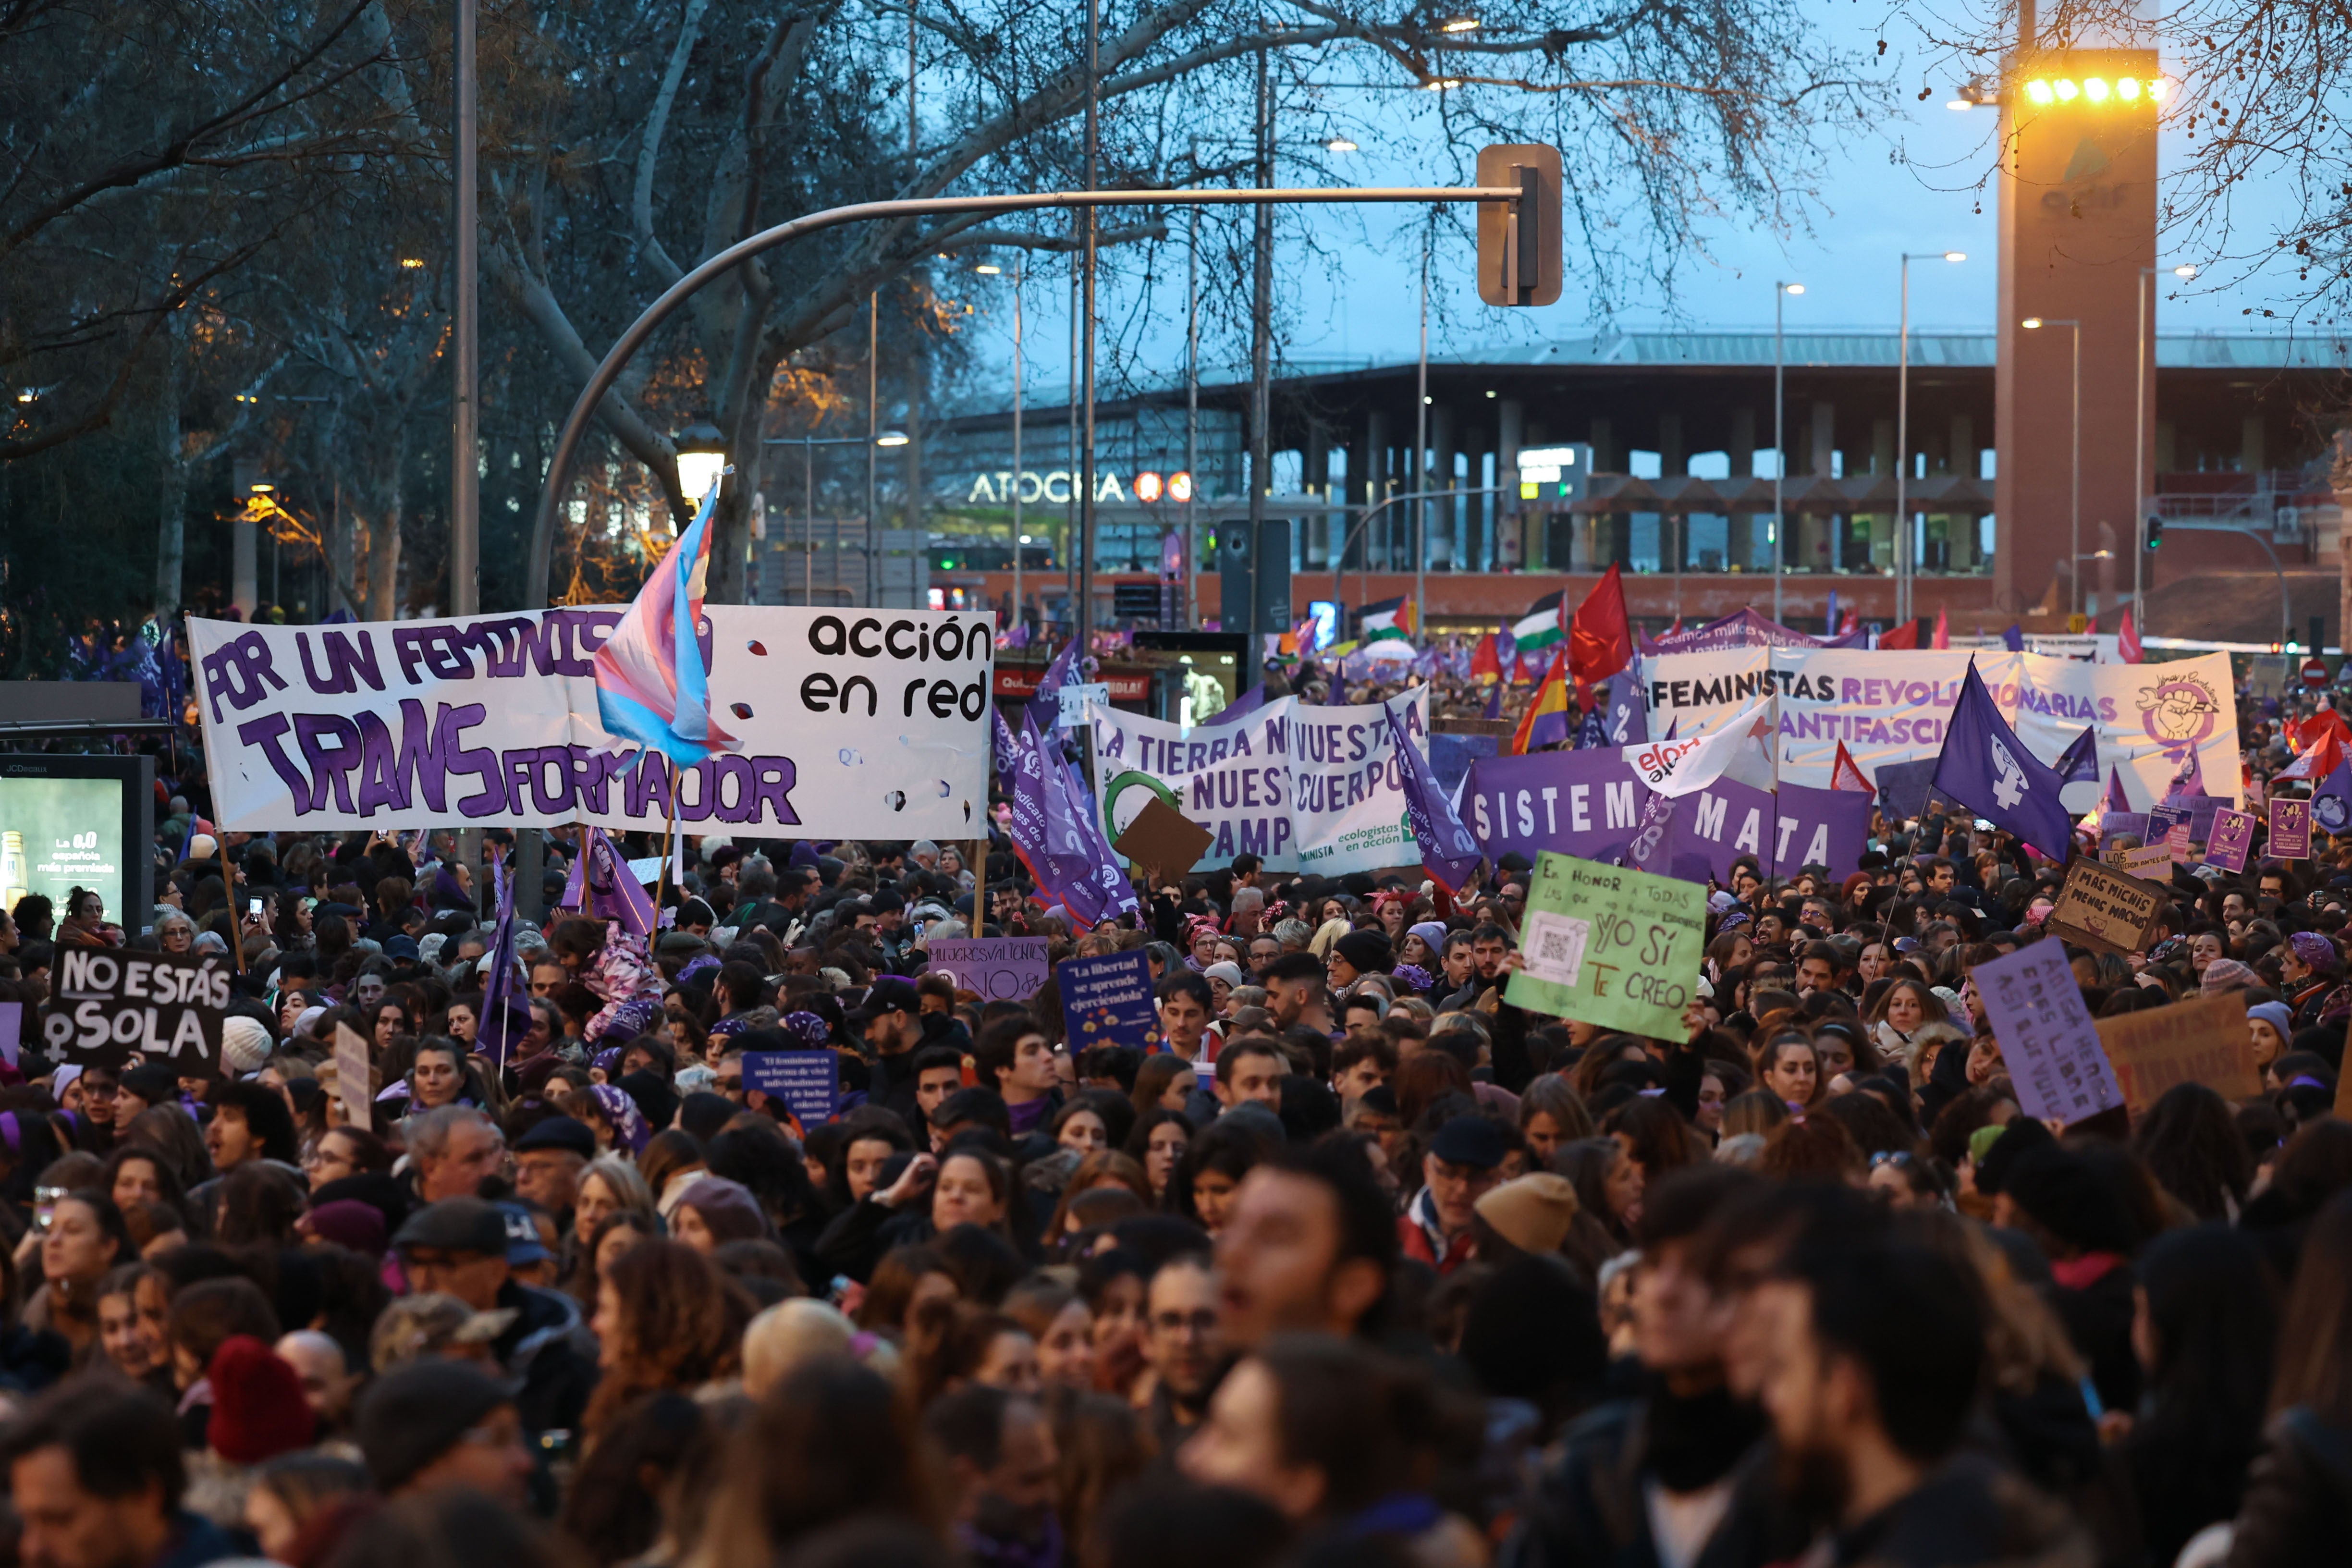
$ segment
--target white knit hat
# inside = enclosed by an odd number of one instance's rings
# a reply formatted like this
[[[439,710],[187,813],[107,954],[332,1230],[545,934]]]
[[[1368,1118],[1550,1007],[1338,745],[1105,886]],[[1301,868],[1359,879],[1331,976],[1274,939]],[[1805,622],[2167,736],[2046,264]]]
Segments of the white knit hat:
[[[223,1065],[226,1070],[241,1075],[257,1071],[268,1060],[274,1047],[274,1041],[267,1026],[256,1019],[240,1014],[226,1017],[223,1024]]]

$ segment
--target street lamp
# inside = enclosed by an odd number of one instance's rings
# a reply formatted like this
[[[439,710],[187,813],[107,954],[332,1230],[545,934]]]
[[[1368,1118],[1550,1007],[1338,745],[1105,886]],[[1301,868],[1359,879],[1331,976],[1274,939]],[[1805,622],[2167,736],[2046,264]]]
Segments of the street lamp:
[[[681,490],[691,505],[698,506],[727,469],[725,439],[716,427],[704,420],[688,426],[674,437],[677,472]]]
[[[1783,306],[1786,296],[1801,296],[1806,291],[1802,283],[1775,282],[1774,374],[1774,396],[1775,471],[1773,484],[1774,510],[1769,535],[1773,555],[1774,594],[1773,619],[1777,624],[1784,621],[1783,595],[1782,485],[1786,455],[1784,437],[1784,371]]]
[[[902,447],[909,444],[909,437],[903,432],[895,430],[882,432],[875,437],[875,446],[887,448]]]
[[[1012,623],[1016,626],[1025,624],[1022,520],[1023,371],[1024,342],[1023,285],[1025,279],[1025,267],[1016,259],[1013,279],[1013,298],[1012,363],[1013,427],[1012,432],[1012,518],[1011,522],[1013,578]],[[990,276],[1001,273],[1001,267],[983,263],[974,270]]]
[[[1912,579],[1916,572],[1916,555],[1912,549],[1912,521],[1906,506],[1906,488],[1911,464],[1907,437],[1908,262],[1913,259],[1938,259],[1956,264],[1966,260],[1966,254],[1956,249],[1934,253],[1903,253],[1901,257],[1901,297],[1898,360],[1898,423],[1895,472],[1895,566],[1896,580],[1896,620],[1915,618]]]
[[[2040,330],[2045,327],[2065,326],[2071,330],[2073,363],[2072,387],[2072,447],[2070,491],[2070,553],[2080,556],[2080,321],[2076,319],[2048,319],[2028,316],[2021,324],[2026,330]],[[2082,608],[2078,570],[2070,564],[2071,614],[2080,615]]]
[[[2144,575],[2145,533],[2149,496],[2142,487],[2149,468],[2147,461],[2147,413],[2151,356],[2148,282],[2158,268],[2147,266],[2137,269],[2138,300],[2136,324],[2140,338],[2136,363],[2134,555],[2133,613],[2136,624],[2145,623],[2143,579]],[[2172,275],[2184,280],[2195,279],[2199,270],[2194,264],[2181,264],[2171,268]]]

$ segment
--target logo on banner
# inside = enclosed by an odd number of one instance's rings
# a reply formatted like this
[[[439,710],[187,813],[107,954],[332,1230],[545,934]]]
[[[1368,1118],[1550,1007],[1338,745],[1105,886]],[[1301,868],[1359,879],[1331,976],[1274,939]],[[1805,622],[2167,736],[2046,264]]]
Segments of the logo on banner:
[[[2214,732],[2221,710],[2212,689],[2200,676],[2186,675],[2161,679],[2141,689],[2136,699],[2146,733],[2166,749],[2167,755],[2175,761],[2201,744]]]
[[[1996,803],[2004,810],[2013,809],[2031,787],[2025,773],[2009,750],[1997,737],[1989,741],[1990,752],[1997,773],[1994,792]]]

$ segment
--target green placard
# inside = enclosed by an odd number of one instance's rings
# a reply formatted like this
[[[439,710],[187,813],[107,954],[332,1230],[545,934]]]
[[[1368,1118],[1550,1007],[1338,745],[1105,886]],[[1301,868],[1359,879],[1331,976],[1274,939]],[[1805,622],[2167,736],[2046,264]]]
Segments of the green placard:
[[[1522,936],[1523,967],[1510,977],[1505,994],[1510,1004],[1531,1011],[1576,1019],[1615,1030],[1669,1040],[1685,1037],[1681,1014],[1695,995],[1704,947],[1707,891],[1702,885],[1547,852],[1539,854],[1529,889]]]

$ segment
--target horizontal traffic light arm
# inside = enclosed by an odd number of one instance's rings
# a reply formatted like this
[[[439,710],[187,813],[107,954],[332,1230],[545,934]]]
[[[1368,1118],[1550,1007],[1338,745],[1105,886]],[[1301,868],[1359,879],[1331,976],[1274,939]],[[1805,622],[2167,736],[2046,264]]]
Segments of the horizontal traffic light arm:
[[[965,214],[1107,207],[1359,204],[1494,204],[1486,210],[1517,212],[1525,192],[1516,174],[1507,183],[1459,187],[1258,188],[1230,190],[1072,191],[939,197],[857,203],[813,213],[749,237],[701,263],[658,297],[614,343],[575,401],[551,461],[535,516],[525,586],[529,607],[545,607],[558,510],[574,458],[590,419],[634,356],[667,320],[704,287],[762,253],[821,231],[856,223]],[[1557,195],[1553,220],[1541,227],[1557,236]]]

